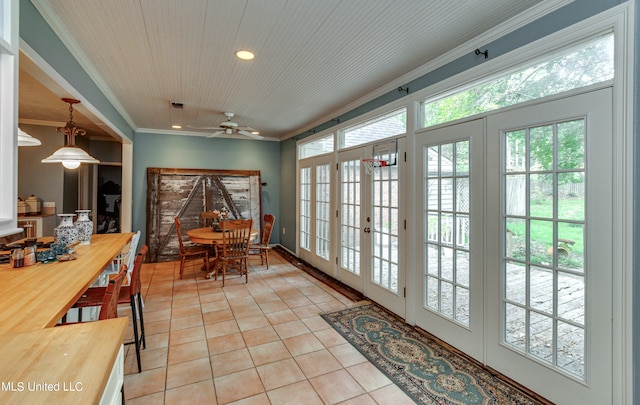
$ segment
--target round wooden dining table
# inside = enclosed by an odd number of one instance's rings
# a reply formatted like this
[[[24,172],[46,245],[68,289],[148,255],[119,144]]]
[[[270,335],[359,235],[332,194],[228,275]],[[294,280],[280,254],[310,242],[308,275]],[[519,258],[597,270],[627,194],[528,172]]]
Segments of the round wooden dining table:
[[[201,228],[196,228],[188,230],[186,233],[190,240],[195,243],[202,244],[206,244],[211,245],[221,243],[223,238],[223,233],[218,231],[213,231],[212,227],[203,227]],[[252,228],[250,232],[250,239],[254,240],[257,235],[259,234],[259,230]]]
[[[222,242],[223,238],[223,232],[213,230],[212,227],[203,227],[201,228],[196,228],[188,230],[186,233],[190,240],[195,243],[206,245],[215,245]],[[252,228],[250,232],[250,240],[254,240],[259,233],[259,230]],[[210,269],[215,267],[216,258],[214,257],[209,266]],[[214,271],[210,271],[204,278],[210,279]],[[205,269],[203,265],[202,269]]]

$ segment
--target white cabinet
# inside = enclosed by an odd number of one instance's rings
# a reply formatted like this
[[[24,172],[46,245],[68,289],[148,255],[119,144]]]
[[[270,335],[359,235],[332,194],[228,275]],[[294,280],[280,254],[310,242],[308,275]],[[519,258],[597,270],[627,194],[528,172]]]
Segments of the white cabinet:
[[[106,386],[100,401],[100,405],[114,405],[122,403],[122,389],[124,382],[124,352],[123,345],[121,345],[118,355],[115,361]]]

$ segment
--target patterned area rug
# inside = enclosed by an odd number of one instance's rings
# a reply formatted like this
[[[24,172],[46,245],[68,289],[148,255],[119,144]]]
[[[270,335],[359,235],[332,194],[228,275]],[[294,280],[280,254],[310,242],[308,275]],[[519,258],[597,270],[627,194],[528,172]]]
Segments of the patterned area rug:
[[[499,404],[530,405],[538,405],[542,403],[518,390],[462,356],[443,346],[426,334],[419,331],[375,304],[369,303],[347,309],[320,315],[328,322],[357,349],[393,381],[418,404],[470,404],[495,405]]]

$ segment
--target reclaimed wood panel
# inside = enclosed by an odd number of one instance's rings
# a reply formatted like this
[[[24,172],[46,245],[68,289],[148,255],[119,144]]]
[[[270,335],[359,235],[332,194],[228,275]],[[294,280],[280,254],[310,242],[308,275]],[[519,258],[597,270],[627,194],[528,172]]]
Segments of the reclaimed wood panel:
[[[224,207],[228,210],[230,219],[253,219],[255,224],[261,224],[262,211],[261,204],[261,190],[260,171],[226,170],[184,169],[147,168],[147,219],[146,242],[149,247],[148,259],[152,262],[178,260],[178,241],[174,224],[174,217],[180,217],[184,243],[190,245],[185,231],[201,226],[200,211],[219,209]]]

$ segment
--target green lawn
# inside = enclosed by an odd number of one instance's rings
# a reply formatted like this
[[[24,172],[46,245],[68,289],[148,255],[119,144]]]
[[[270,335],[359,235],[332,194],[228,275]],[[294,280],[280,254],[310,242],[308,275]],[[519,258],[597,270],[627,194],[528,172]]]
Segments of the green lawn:
[[[582,259],[584,248],[584,225],[561,221],[563,220],[584,221],[584,200],[581,198],[563,199],[559,207],[558,236],[559,241],[558,245],[569,253],[566,258],[561,256],[561,262],[572,267],[582,267]],[[539,200],[529,208],[531,217],[538,217],[543,219],[530,221],[531,250],[532,254],[531,261],[539,263],[550,263],[553,255],[553,238],[552,203],[551,199]],[[513,257],[525,259],[525,244],[526,220],[510,219],[506,228],[513,233]],[[561,241],[563,240],[572,241],[573,243]]]

